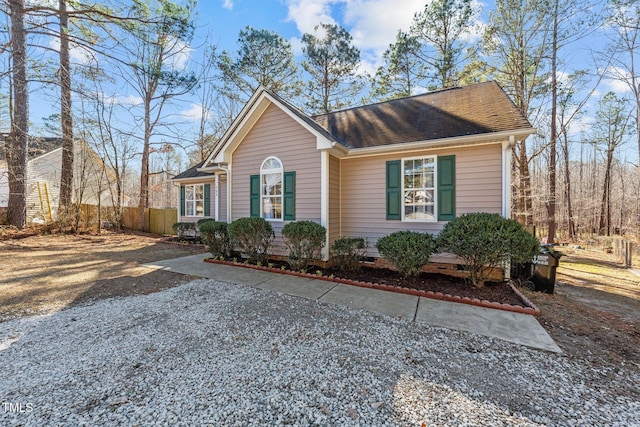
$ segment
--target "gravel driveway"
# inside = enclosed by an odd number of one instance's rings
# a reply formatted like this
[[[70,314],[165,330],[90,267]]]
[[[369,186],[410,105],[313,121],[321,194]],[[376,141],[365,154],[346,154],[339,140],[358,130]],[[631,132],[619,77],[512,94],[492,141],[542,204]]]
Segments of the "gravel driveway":
[[[517,425],[640,425],[640,374],[634,369],[594,368],[560,355],[549,354],[491,339],[250,288],[207,280],[200,280],[155,294],[107,300],[63,311],[48,317],[31,317],[0,323],[0,426],[92,425],[186,426],[205,425],[367,425]]]

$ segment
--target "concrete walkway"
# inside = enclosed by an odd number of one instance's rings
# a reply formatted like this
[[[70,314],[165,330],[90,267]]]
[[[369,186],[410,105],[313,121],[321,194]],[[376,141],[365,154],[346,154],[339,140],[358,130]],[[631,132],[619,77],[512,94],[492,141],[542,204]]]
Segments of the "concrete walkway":
[[[326,303],[336,304],[402,318],[421,323],[479,334],[538,349],[558,353],[563,352],[532,315],[511,312],[431,299],[427,298],[312,279],[245,268],[202,262],[209,254],[197,254],[143,265],[150,268],[159,268],[174,272],[250,286]]]

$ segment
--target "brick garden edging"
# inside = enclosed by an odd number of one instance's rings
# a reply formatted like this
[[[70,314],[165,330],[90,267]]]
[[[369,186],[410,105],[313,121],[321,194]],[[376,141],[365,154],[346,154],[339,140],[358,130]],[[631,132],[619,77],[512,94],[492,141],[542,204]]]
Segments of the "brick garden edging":
[[[281,269],[230,261],[218,260],[211,258],[207,258],[203,261],[210,263],[241,267],[308,278],[362,287],[382,290],[446,301],[467,304],[476,306],[539,316],[541,311],[521,292],[510,283],[509,285],[516,295],[522,301],[525,306],[519,306],[474,298],[462,297],[455,295],[445,294],[438,292],[419,290],[403,287],[351,280],[337,277],[332,277]]]

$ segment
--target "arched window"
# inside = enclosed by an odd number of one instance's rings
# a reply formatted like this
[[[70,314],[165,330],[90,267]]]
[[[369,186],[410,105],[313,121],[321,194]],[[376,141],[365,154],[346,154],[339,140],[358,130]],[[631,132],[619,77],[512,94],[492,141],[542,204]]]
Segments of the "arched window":
[[[268,157],[262,164],[260,171],[261,214],[263,218],[280,220],[282,219],[283,195],[283,166],[281,161],[275,157]]]

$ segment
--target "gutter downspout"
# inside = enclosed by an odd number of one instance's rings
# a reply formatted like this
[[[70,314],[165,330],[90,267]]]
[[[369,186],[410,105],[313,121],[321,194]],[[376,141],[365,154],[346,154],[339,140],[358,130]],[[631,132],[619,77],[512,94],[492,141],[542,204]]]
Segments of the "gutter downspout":
[[[231,166],[229,165],[227,166],[219,165],[219,167],[227,172],[227,195],[226,193],[227,201],[227,215],[226,222],[230,224],[231,216],[231,203],[232,199],[231,197],[232,193]],[[219,207],[217,212],[219,214]]]
[[[515,136],[510,134],[508,142],[503,142],[502,145],[502,198],[502,216],[505,218],[510,218],[511,214],[511,168],[512,156],[511,152],[515,142]]]
[[[215,173],[215,185],[214,189],[215,197],[215,206],[214,217],[215,221],[219,221],[220,211],[219,206],[220,202],[219,187],[219,174]]]
[[[322,261],[328,261],[329,257],[329,196],[329,154],[327,150],[320,150],[321,160],[321,171],[320,188],[321,194],[321,213],[320,223],[326,229],[325,244],[322,250]]]
[[[508,141],[502,143],[503,150],[502,151],[502,184],[503,182],[502,191],[502,216],[505,218],[511,218],[511,173],[512,149],[515,143],[515,136],[510,134]],[[506,260],[503,265],[505,282],[511,278],[510,272],[511,262]]]

